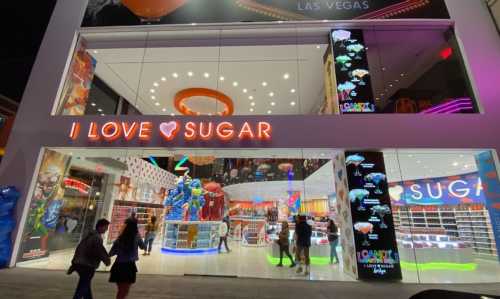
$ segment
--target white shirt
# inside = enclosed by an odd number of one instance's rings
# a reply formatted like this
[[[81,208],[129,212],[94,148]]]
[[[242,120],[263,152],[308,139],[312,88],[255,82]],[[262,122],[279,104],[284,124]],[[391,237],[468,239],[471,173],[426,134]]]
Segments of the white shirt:
[[[222,222],[219,228],[219,233],[220,237],[225,237],[228,233],[228,226],[226,222]]]

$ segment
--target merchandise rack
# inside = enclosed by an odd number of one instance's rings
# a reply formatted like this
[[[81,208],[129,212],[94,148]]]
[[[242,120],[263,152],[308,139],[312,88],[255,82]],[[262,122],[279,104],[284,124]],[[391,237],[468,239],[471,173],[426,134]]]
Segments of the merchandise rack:
[[[464,204],[466,205],[448,206],[408,206],[404,207],[398,206],[393,206],[393,217],[397,233],[400,229],[409,228],[444,228],[448,236],[457,237],[471,247],[477,256],[490,259],[498,257],[498,252],[488,211],[483,204]]]
[[[132,212],[136,212],[136,216],[138,220],[138,225],[141,236],[144,236],[144,229],[151,216],[156,216],[160,228],[164,225],[162,224],[164,212],[164,206],[160,204],[142,202],[115,200],[113,207],[110,227],[108,237],[108,242],[113,242],[119,235],[122,227],[125,221],[130,215]]]
[[[217,221],[175,221],[165,220],[165,233],[163,241],[163,247],[164,251],[175,252],[180,252],[187,253],[191,251],[196,254],[198,250],[214,249],[218,246],[219,236],[219,229],[221,222]]]

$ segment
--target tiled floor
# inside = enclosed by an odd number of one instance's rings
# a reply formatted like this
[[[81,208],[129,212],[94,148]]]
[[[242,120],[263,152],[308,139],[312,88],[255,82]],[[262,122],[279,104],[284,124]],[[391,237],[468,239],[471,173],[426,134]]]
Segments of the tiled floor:
[[[245,247],[232,242],[229,247],[233,250],[229,253],[194,256],[183,256],[162,254],[157,246],[150,256],[141,256],[138,263],[139,273],[146,274],[157,274],[182,276],[187,275],[231,276],[253,278],[294,279],[307,280],[354,281],[354,279],[344,273],[341,265],[313,265],[309,276],[295,273],[295,269],[291,269],[287,267],[278,268],[268,260],[268,247]],[[471,271],[447,270],[403,270],[403,282],[412,283],[475,283],[500,282],[500,264],[495,261],[476,260],[477,268]],[[70,263],[73,252],[72,250],[53,252],[49,258],[18,264],[18,267],[55,270],[67,269]],[[102,266],[100,270],[109,270]]]

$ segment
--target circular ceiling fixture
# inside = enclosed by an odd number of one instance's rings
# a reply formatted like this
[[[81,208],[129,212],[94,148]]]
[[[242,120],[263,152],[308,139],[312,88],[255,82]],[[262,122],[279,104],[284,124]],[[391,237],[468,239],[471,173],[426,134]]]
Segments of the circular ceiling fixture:
[[[186,105],[185,101],[192,97],[204,97],[211,98],[217,101],[223,105],[225,109],[218,115],[225,116],[229,116],[233,114],[234,110],[234,105],[232,99],[226,95],[218,91],[212,89],[202,88],[189,88],[180,91],[175,95],[174,100],[174,106],[181,114],[189,116],[196,116],[201,115],[201,112],[194,111]]]

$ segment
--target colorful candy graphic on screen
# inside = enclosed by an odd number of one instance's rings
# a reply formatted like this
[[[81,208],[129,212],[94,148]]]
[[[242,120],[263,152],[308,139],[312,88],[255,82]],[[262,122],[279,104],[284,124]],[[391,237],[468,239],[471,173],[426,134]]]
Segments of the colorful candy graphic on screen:
[[[348,45],[346,49],[351,53],[347,54],[352,57],[353,57],[354,55],[356,60],[360,60],[363,58],[359,55],[365,48],[362,44],[358,43],[355,44],[349,45]]]
[[[354,226],[355,230],[362,234],[364,238],[364,241],[362,242],[362,246],[370,246],[370,242],[368,240],[368,234],[372,233],[373,229],[373,224],[368,222],[358,222],[354,224]]]
[[[348,196],[350,201],[354,204],[357,200],[359,202],[358,211],[365,211],[366,209],[366,207],[364,205],[364,199],[369,196],[370,192],[368,190],[362,189],[354,189],[350,191]]]
[[[336,30],[332,32],[332,38],[334,42],[335,43],[339,42],[341,43],[341,47],[345,47],[345,42],[349,40],[351,37],[351,33],[350,31],[342,30]]]
[[[344,102],[348,101],[352,101],[352,100],[351,96],[356,88],[356,85],[349,81],[338,85],[338,89],[340,97],[340,100]]]
[[[362,86],[366,85],[366,82],[362,79],[366,76],[369,75],[369,71],[364,69],[356,69],[351,72],[353,79],[351,82],[355,82]]]
[[[388,205],[376,205],[375,207],[374,205],[371,209],[373,215],[378,215],[380,219],[381,223],[380,221],[379,227],[382,229],[386,229],[389,227],[385,224],[384,219],[385,215],[391,214],[391,210]]]
[[[351,64],[352,59],[349,56],[345,55],[341,55],[341,56],[336,57],[336,63],[342,66],[341,71],[347,71],[347,68],[352,66],[352,62]]]
[[[355,170],[354,176],[362,176],[361,172],[359,171],[359,167],[361,163],[365,161],[365,159],[363,156],[357,154],[351,155],[346,158],[346,166],[353,165],[356,167],[356,172]]]
[[[383,194],[383,192],[380,188],[380,185],[381,183],[386,181],[386,175],[382,173],[371,173],[367,175],[366,174],[365,179],[366,181],[371,182],[376,186],[376,188],[374,192],[376,194]]]

